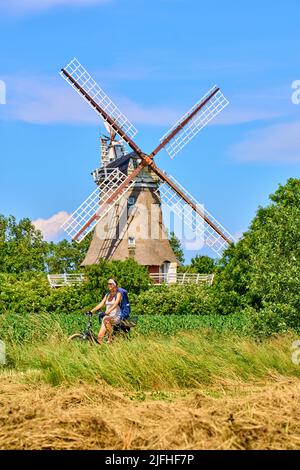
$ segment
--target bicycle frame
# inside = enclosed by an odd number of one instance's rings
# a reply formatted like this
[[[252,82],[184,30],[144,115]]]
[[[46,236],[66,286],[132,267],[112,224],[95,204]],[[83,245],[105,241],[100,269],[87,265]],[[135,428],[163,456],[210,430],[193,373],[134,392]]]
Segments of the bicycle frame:
[[[88,323],[85,331],[83,334],[83,339],[86,340],[91,340],[96,342],[97,343],[98,343],[98,339],[93,330],[92,322],[92,318],[93,314],[88,314],[89,320],[88,318]]]
[[[95,334],[93,330],[93,326],[92,321],[93,313],[89,312],[88,311],[85,315],[89,317],[87,325],[85,330],[84,333],[78,335],[78,334],[73,335],[69,338],[73,339],[74,336],[77,337],[79,336],[83,340],[89,341],[95,344],[99,344],[98,338]],[[135,326],[136,322],[136,317],[134,317],[135,323],[133,323],[129,324],[124,321],[122,321],[118,324],[113,326],[113,336],[118,335],[124,334],[127,335],[132,327]],[[99,320],[101,324],[101,321],[105,315],[103,312],[99,314]]]

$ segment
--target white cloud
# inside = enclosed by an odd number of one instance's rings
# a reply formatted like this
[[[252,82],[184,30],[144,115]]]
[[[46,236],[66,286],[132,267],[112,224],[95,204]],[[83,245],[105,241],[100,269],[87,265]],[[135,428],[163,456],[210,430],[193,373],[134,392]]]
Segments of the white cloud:
[[[151,106],[137,103],[127,98],[121,98],[117,99],[117,100],[120,107],[130,119],[137,123],[149,125],[158,125],[156,126],[165,125],[167,126],[172,124],[177,121],[180,116],[180,112],[174,108],[166,106]]]
[[[8,13],[17,14],[27,14],[44,11],[56,7],[74,7],[99,5],[107,3],[113,0],[8,0],[0,0],[0,10]]]
[[[278,124],[266,127],[262,129],[250,132],[245,139],[245,140],[231,147],[230,153],[237,161],[252,162],[258,161],[263,162],[294,163],[300,163],[300,122],[293,122],[291,123]]]
[[[6,117],[13,120],[18,120],[30,123],[44,124],[61,123],[69,123],[73,124],[80,123],[98,123],[97,116],[83,100],[79,99],[69,87],[63,83],[59,83],[59,77],[55,78],[43,77],[27,77],[18,78],[10,77],[6,78],[7,87],[9,88],[9,96],[5,112]]]
[[[280,112],[258,108],[260,107],[255,108],[252,106],[238,106],[236,105],[231,107],[227,107],[224,112],[219,115],[213,123],[216,125],[233,125],[250,123],[254,122],[265,121],[273,119],[281,116]]]
[[[271,88],[266,89],[256,90],[255,89],[247,91],[244,93],[239,92],[228,96],[230,104],[225,110],[214,122],[219,125],[229,125],[244,124],[256,122],[269,121],[285,116],[291,115],[296,111],[291,105],[290,95],[291,95],[290,89],[285,87]]]
[[[9,93],[7,104],[1,111],[3,118],[38,124],[57,124],[61,123],[82,125],[87,124],[99,125],[101,120],[85,101],[78,96],[59,76],[10,76],[4,77]],[[274,100],[269,100],[267,96],[261,105],[261,100],[256,100],[250,95],[246,97],[232,97],[230,105],[210,124],[229,126],[275,119],[290,112],[278,104],[274,107]],[[135,125],[139,124],[170,127],[186,112],[185,108],[180,109],[172,106],[156,105],[150,105],[136,102],[124,96],[114,96],[113,100]],[[116,76],[116,70],[104,69],[97,73],[104,81]],[[140,69],[140,74],[144,73]]]
[[[66,211],[61,211],[46,219],[38,219],[32,222],[36,228],[41,231],[43,235],[45,240],[50,241],[56,241],[57,239],[62,233],[61,225],[65,222],[69,215]]]
[[[31,77],[27,76],[22,78],[6,77],[7,86],[10,94],[7,105],[3,111],[2,116],[7,119],[39,124],[54,124],[58,123],[77,124],[92,124],[99,125],[101,120],[85,101],[74,92],[62,79],[43,76],[39,77]],[[120,108],[134,124],[159,125],[169,125],[176,120],[181,113],[171,108],[160,106],[154,106],[150,107],[133,101],[124,97],[120,97],[113,100],[118,104]]]

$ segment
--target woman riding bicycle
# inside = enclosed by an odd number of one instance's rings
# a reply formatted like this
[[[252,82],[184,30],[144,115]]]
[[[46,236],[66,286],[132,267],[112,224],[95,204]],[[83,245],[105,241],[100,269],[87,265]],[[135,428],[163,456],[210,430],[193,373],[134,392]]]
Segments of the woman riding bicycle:
[[[106,311],[102,321],[102,325],[98,334],[98,341],[100,345],[105,337],[106,331],[108,334],[108,343],[112,342],[113,325],[117,325],[121,320],[121,310],[120,305],[122,300],[122,296],[120,292],[118,292],[118,286],[117,282],[113,279],[109,279],[107,284],[109,292],[96,307],[91,310],[92,313],[97,312],[106,305]]]

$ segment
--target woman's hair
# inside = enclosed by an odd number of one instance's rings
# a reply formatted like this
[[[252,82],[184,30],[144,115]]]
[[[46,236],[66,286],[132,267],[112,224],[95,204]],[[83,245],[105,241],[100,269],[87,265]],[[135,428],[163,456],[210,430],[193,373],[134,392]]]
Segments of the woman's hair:
[[[116,279],[110,278],[108,281],[108,283],[113,283],[117,288],[118,284],[118,281]]]

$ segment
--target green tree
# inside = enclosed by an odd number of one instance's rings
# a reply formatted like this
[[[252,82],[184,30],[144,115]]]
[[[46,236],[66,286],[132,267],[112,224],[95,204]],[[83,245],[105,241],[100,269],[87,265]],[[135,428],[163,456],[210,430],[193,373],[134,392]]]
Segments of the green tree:
[[[88,249],[91,242],[91,233],[80,243],[74,242],[70,242],[67,240],[63,240],[57,243],[50,242],[48,245],[48,253],[46,261],[47,266],[47,270],[50,274],[53,273],[69,273],[74,272],[80,270],[80,266],[85,257]]]
[[[218,300],[218,308],[223,313],[229,313],[238,309],[245,309],[252,312],[257,318],[259,326],[281,331],[288,327],[300,326],[300,293],[299,289],[300,281],[300,179],[289,179],[287,183],[270,196],[271,204],[264,208],[260,207],[249,229],[238,243],[228,249],[223,258],[221,264],[222,268],[218,274],[215,295]]]
[[[179,262],[184,263],[185,259],[184,256],[184,252],[180,241],[178,237],[177,238],[174,232],[171,232],[169,237],[169,241],[172,249],[175,255]]]
[[[130,294],[134,293],[136,294],[149,288],[151,282],[147,268],[138,264],[133,259],[129,259],[122,261],[112,261],[100,260],[99,264],[87,267],[86,271],[88,279],[87,289],[99,296],[103,295],[107,288],[107,280],[112,277],[117,280],[119,285],[128,290]]]
[[[192,272],[196,272],[200,274],[210,274],[214,272],[215,270],[215,261],[214,259],[207,256],[197,255],[193,259],[192,257],[190,265],[192,269]]]
[[[48,247],[40,231],[36,229],[32,223],[28,218],[24,218],[17,222],[14,216],[6,217],[0,214],[0,272],[17,274],[22,272],[35,271],[45,271],[45,259]]]

